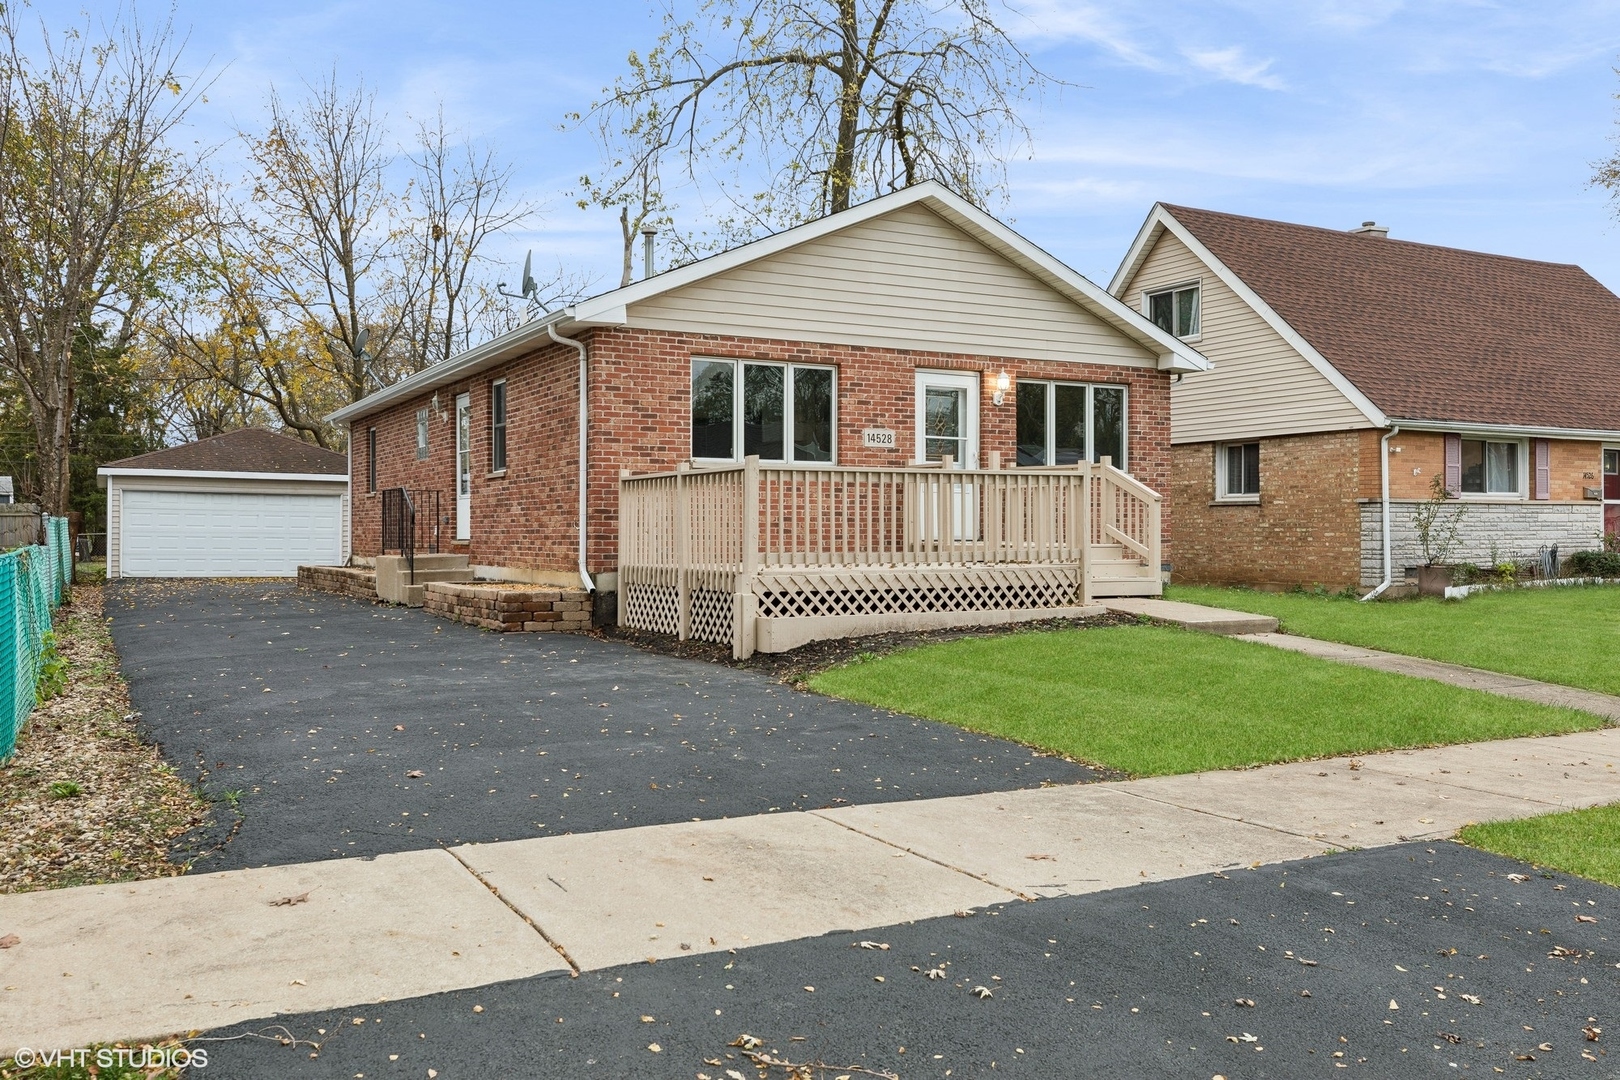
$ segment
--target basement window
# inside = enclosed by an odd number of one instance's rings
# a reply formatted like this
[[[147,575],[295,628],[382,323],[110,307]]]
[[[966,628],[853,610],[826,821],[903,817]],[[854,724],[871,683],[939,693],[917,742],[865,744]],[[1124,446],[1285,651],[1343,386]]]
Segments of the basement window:
[[[1260,444],[1256,442],[1217,445],[1215,454],[1216,474],[1216,500],[1221,501],[1253,503],[1260,500]]]
[[[836,422],[835,371],[832,367],[730,360],[694,359],[692,382],[692,455],[693,459],[735,461],[756,454],[763,462],[832,463]]]

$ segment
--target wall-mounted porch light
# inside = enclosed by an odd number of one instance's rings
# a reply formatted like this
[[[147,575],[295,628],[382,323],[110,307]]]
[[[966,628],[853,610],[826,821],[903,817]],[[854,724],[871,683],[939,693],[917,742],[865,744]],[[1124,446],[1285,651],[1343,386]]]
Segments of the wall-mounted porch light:
[[[1010,388],[1011,383],[1009,374],[1003,369],[997,376],[995,380],[995,391],[993,397],[994,404],[999,406],[1004,404],[1005,394]]]

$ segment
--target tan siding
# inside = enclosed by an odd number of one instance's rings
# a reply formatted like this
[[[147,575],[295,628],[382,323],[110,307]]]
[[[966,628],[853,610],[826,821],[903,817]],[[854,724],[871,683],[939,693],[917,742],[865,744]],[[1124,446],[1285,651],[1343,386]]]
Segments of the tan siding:
[[[1172,437],[1175,444],[1364,428],[1373,426],[1349,400],[1175,236],[1166,231],[1158,239],[1136,275],[1121,292],[1121,299],[1137,310],[1143,310],[1143,293],[1194,280],[1201,285],[1201,336],[1191,343],[1216,364],[1212,372],[1188,374],[1172,391]]]
[[[630,327],[1007,357],[1152,366],[1156,356],[924,208],[910,207],[630,307]]]

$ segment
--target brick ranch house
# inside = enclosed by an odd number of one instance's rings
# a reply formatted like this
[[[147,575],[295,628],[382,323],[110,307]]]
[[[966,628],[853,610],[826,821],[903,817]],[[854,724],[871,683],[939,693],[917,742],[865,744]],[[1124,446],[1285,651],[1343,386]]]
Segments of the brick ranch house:
[[[1436,479],[1465,506],[1460,543],[1449,561],[1477,563],[1598,548],[1604,533],[1620,532],[1620,300],[1580,268],[1395,240],[1373,222],[1346,232],[1161,204],[1154,207],[1111,283],[1110,292],[1206,353],[1216,368],[1174,387],[1171,496],[1177,508],[1176,581],[1401,589],[1423,559],[1413,519]]]
[[[621,621],[722,641],[745,633],[731,606],[767,614],[791,592],[796,617],[823,620],[813,636],[959,619],[967,609],[1063,608],[1109,592],[1158,593],[1161,561],[1169,557],[1170,405],[1171,379],[1210,368],[1198,351],[940,185],[929,182],[557,310],[338,411],[331,419],[348,427],[354,505],[351,550],[362,564],[383,554],[383,495],[391,488],[413,492],[412,507],[438,505],[438,551],[464,556],[478,578],[594,592],[600,615],[616,597]],[[633,557],[644,577],[621,582],[621,488],[640,516],[622,535],[649,548]],[[798,566],[793,582],[758,583],[786,566]],[[1089,519],[1097,544],[1078,543],[1080,521]],[[964,473],[941,484],[945,460]]]

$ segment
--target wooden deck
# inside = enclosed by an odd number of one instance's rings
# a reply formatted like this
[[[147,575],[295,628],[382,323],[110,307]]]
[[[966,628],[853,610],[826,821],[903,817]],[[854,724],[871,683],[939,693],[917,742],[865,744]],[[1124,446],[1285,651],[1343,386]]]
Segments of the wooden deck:
[[[1047,468],[957,469],[942,464],[883,469],[764,465],[752,457],[743,464],[620,477],[619,624],[732,646],[734,655],[782,651],[813,640],[891,631],[1018,621],[1090,613],[1097,596],[1160,596],[1160,495],[1108,463]]]

